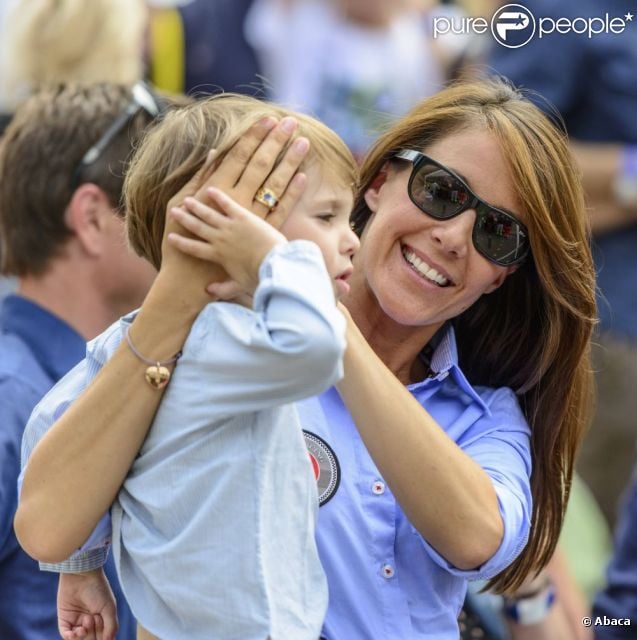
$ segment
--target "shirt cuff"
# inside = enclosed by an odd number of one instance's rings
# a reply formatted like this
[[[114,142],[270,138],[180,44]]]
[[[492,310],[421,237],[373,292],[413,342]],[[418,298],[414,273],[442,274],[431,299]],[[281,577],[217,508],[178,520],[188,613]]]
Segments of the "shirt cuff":
[[[310,261],[324,264],[323,257],[317,244],[309,240],[299,239],[277,244],[266,254],[259,268],[259,278],[262,279],[272,278],[275,274],[278,264],[280,260],[289,260]],[[284,270],[282,276],[287,275]]]
[[[463,570],[450,563],[423,539],[423,543],[429,555],[436,564],[455,576],[470,580],[486,580],[490,579],[508,567],[518,556],[527,544],[530,526],[530,521],[523,509],[519,499],[508,489],[498,483],[494,483],[504,530],[501,544],[493,556],[482,565],[474,569]]]
[[[106,562],[109,547],[101,547],[103,548],[92,549],[79,553],[71,558],[59,563],[49,563],[39,562],[40,570],[58,573],[82,573],[101,568]]]
[[[336,299],[331,278],[328,273],[322,254],[318,246],[312,241],[300,239],[276,245],[270,251],[263,260],[259,270],[259,284],[254,295],[253,308],[255,312],[263,312],[273,294],[284,291],[287,296],[292,296],[299,300],[309,301],[311,308],[336,309]],[[345,321],[338,319],[339,325],[342,325],[344,334]]]

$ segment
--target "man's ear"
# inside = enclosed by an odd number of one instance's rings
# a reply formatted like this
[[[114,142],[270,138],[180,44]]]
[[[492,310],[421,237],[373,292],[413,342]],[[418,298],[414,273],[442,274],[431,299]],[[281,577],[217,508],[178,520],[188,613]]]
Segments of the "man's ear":
[[[96,185],[91,183],[86,183],[79,186],[73,194],[65,212],[65,219],[67,226],[74,234],[84,250],[91,256],[99,256],[102,252],[104,233],[114,214],[113,209],[105,192]]]
[[[387,180],[389,167],[389,163],[386,162],[381,168],[374,178],[365,192],[364,197],[366,203],[371,212],[375,213],[378,207],[379,192],[381,188]]]
[[[503,284],[507,277],[508,277],[517,271],[519,265],[515,265],[508,267],[504,270],[497,276],[489,287],[485,290],[485,294],[491,293],[499,288]]]

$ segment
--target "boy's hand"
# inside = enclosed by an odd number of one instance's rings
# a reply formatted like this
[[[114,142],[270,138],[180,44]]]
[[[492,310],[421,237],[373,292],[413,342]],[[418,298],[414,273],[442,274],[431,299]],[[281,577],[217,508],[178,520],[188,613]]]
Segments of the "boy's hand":
[[[253,213],[237,204],[232,198],[217,189],[211,188],[208,193],[218,209],[218,211],[192,198],[186,198],[183,207],[173,209],[170,214],[175,220],[198,239],[188,238],[175,234],[169,234],[168,239],[177,249],[191,256],[221,265],[242,292],[253,293],[258,283],[258,270],[264,258],[274,246],[287,242],[284,236],[272,226]],[[209,292],[225,298],[221,291],[232,285],[226,282],[213,285],[220,290],[208,288]]]
[[[102,569],[76,574],[60,573],[57,602],[58,614],[58,629],[63,640],[74,640],[78,638],[86,640],[115,640],[118,624],[115,599],[107,579]]]

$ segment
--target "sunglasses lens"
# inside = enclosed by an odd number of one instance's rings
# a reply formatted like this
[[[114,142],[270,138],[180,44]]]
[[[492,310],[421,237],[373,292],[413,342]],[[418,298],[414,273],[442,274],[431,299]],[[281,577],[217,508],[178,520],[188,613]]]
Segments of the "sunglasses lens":
[[[454,216],[463,208],[469,199],[469,195],[463,184],[446,171],[435,165],[424,163],[413,176],[410,185],[410,196],[415,204],[430,216],[439,219],[446,219]]]
[[[493,208],[475,196],[461,180],[443,167],[433,163],[427,157],[412,151],[402,151],[397,157],[417,163],[409,182],[409,195],[414,204],[425,213],[435,219],[444,220],[454,217],[471,206],[475,207],[477,215],[473,231],[473,241],[477,250],[489,260],[503,266],[514,264],[525,258],[529,250],[529,244],[526,230],[516,218],[506,212]]]
[[[473,238],[476,248],[489,259],[504,266],[520,261],[526,254],[528,249],[528,240],[526,232],[516,220],[504,212],[491,209],[479,211],[473,233]]]

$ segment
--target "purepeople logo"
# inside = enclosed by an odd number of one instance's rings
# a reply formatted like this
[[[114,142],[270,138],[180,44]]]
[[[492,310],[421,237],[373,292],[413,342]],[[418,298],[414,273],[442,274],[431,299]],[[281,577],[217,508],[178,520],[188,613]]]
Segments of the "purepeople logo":
[[[606,12],[603,17],[577,17],[573,18],[561,17],[557,18],[541,17],[537,20],[530,10],[519,4],[506,4],[498,9],[492,17],[490,23],[485,17],[437,17],[433,19],[433,35],[434,39],[447,34],[465,35],[470,34],[481,35],[490,30],[494,39],[501,45],[508,48],[518,48],[524,46],[536,36],[540,39],[548,35],[573,33],[591,38],[599,34],[621,34],[634,17],[630,12],[621,17],[612,17]]]
[[[491,29],[493,36],[499,44],[511,48],[518,48],[528,43],[535,36],[536,26],[535,17],[528,9],[521,5],[515,4],[509,4],[500,8],[493,16],[491,22]]]

